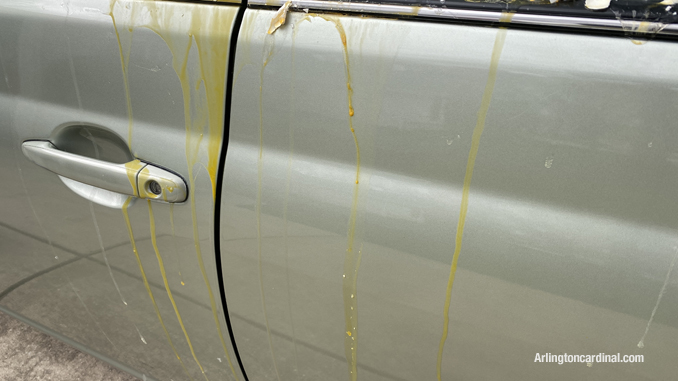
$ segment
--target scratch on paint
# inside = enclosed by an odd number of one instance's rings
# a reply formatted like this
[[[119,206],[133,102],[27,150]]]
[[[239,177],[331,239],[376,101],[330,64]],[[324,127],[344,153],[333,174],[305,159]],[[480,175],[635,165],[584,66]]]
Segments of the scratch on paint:
[[[161,314],[151,289],[139,255],[137,249],[130,220],[127,209],[132,198],[133,197],[128,197],[124,204],[123,203],[122,211],[128,231],[132,249],[140,271],[144,285],[151,300],[155,311],[166,337],[177,359],[180,363],[183,369],[190,380],[193,380],[189,372],[174,345],[162,318]]]
[[[644,342],[659,306],[662,298],[666,291],[666,289],[670,279],[671,273],[678,258],[678,247],[674,247],[675,254],[672,260],[666,275],[664,283],[661,289],[659,294],[655,305],[653,309],[649,320],[647,324],[643,335],[640,340],[638,344],[637,343],[638,348],[644,348],[645,344]]]
[[[93,202],[90,201],[90,211],[94,225],[101,251],[111,279],[121,299],[122,303],[126,306],[128,305],[123,296],[118,285],[117,281],[116,281],[109,263],[103,243],[102,237],[100,231],[96,217],[94,209]],[[94,187],[92,191],[94,193]]]
[[[185,337],[191,353],[196,363],[204,376],[205,380],[208,380],[203,367],[198,359],[189,336],[187,332],[182,318],[172,294],[167,277],[162,257],[159,251],[157,243],[155,220],[151,202],[151,200],[147,200],[149,213],[151,238],[153,248],[157,258],[158,264],[166,291],[175,312],[177,318]]]
[[[113,347],[117,353],[118,349],[105,332],[99,324],[97,320],[93,315],[75,288],[71,281],[69,277],[67,275],[68,281],[73,291],[80,302],[85,309],[87,313],[92,320],[107,340]]]
[[[477,120],[472,137],[472,141],[467,163],[462,192],[462,197],[458,222],[455,240],[455,250],[453,255],[449,277],[446,292],[446,298],[444,306],[444,318],[443,333],[439,345],[437,360],[437,380],[441,381],[441,377],[442,357],[445,344],[448,335],[449,317],[449,311],[451,298],[451,294],[457,268],[458,259],[460,254],[465,222],[468,206],[469,193],[475,162],[479,147],[481,137],[485,126],[485,122],[489,109],[496,80],[498,66],[507,32],[506,28],[499,28],[494,43],[488,77],[481,102],[481,105],[477,115]],[[510,22],[513,14],[509,13],[503,13],[500,22]]]

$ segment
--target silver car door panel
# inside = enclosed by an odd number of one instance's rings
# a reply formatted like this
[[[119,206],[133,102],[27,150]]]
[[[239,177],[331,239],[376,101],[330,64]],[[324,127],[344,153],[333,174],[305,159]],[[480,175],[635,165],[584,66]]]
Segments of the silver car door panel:
[[[223,136],[226,77],[231,32],[238,4],[104,0],[8,0],[0,2],[0,186],[0,307],[68,339],[85,349],[146,377],[161,380],[177,379],[244,380],[234,354],[220,301],[213,238],[217,164]],[[150,197],[154,190],[143,185],[158,176],[145,162],[168,170],[186,181],[187,194],[174,204],[127,197],[110,203],[112,196],[74,176],[67,187],[57,175],[30,162],[20,151],[23,141],[48,140],[66,153],[115,164],[132,163],[149,170],[138,173],[136,195]]]
[[[254,380],[430,380],[441,379],[568,380],[671,379],[678,340],[678,293],[671,273],[677,254],[678,135],[674,126],[678,116],[678,44],[656,40],[638,45],[628,38],[320,14],[291,10],[284,25],[268,35],[275,10],[247,9],[237,45],[230,137],[223,186],[221,249],[225,287],[235,338],[248,376]],[[535,363],[535,354],[644,354],[644,363],[570,364],[564,365]]]

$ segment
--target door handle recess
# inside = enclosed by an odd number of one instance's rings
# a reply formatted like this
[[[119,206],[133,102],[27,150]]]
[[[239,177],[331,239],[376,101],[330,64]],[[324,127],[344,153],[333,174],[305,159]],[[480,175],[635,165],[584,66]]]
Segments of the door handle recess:
[[[99,160],[59,150],[50,141],[24,141],[22,145],[22,151],[28,159],[39,166],[59,175],[85,184],[130,196],[174,203],[186,201],[188,190],[186,184],[181,177],[169,171],[147,163],[135,160],[122,164],[117,164]]]

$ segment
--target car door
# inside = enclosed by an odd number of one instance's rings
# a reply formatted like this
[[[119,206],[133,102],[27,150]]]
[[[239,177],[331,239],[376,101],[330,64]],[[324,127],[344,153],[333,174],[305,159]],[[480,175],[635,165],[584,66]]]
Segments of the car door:
[[[631,2],[595,13],[579,1],[561,4],[432,2],[396,5],[370,3],[311,1],[293,2],[283,26],[275,30],[283,1],[252,0],[238,36],[231,123],[221,206],[221,249],[225,289],[235,338],[249,380],[473,380],[672,379],[678,340],[678,292],[674,270],[678,249],[675,191],[678,187],[676,115],[678,45],[671,40],[673,4],[664,9]],[[636,363],[599,363],[592,359],[561,365],[543,362],[549,355],[631,355]]]
[[[0,309],[144,379],[207,379],[244,380],[236,360],[222,306],[215,256],[214,225],[217,167],[223,135],[229,44],[239,7],[237,3],[196,2],[11,0],[0,3],[0,170],[3,177],[0,186]]]

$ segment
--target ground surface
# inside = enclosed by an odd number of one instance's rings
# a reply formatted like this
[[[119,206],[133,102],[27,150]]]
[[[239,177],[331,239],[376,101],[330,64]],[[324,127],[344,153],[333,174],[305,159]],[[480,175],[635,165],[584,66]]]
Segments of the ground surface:
[[[59,381],[131,381],[138,379],[114,368],[109,365],[27,325],[0,312],[0,380],[7,381],[40,381],[44,380]]]

